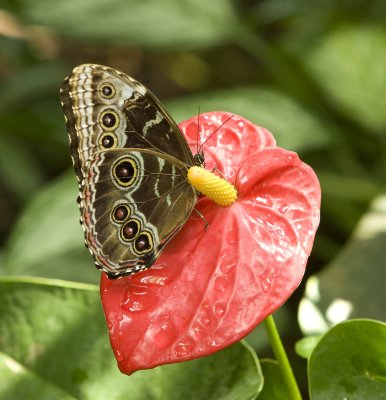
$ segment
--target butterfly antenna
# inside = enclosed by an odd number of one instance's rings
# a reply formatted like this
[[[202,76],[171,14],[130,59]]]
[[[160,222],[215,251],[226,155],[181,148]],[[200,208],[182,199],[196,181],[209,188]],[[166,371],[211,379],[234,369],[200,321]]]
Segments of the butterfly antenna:
[[[199,143],[198,145],[199,140],[200,124],[200,105],[198,108],[197,123],[198,129],[197,127],[196,140],[196,154],[198,154],[199,150]]]
[[[215,134],[231,119],[236,115],[232,115],[226,119],[220,126],[216,128],[214,132],[212,132],[200,146],[198,149],[197,153],[199,153],[201,150],[204,144]]]

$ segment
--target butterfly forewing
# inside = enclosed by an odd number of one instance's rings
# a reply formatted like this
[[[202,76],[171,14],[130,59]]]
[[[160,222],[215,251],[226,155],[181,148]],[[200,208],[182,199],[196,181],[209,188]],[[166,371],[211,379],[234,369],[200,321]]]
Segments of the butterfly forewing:
[[[136,80],[112,68],[91,64],[84,64],[75,68],[72,73],[64,82],[61,89],[61,98],[70,140],[70,150],[80,187],[80,199],[81,219],[85,232],[86,243],[95,259],[97,266],[113,277],[130,274],[151,266],[166,244],[188,219],[197,199],[196,192],[186,180],[187,168],[194,164],[193,156],[177,125],[164,109],[155,96]]]
[[[61,89],[61,98],[67,121],[67,128],[71,143],[71,153],[78,177],[84,176],[88,167],[87,162],[95,152],[113,144],[114,147],[137,148],[150,148],[173,156],[189,165],[193,165],[193,156],[177,125],[162,106],[156,97],[139,82],[123,73],[108,67],[92,64],[85,64],[74,68],[73,72],[64,82]]]

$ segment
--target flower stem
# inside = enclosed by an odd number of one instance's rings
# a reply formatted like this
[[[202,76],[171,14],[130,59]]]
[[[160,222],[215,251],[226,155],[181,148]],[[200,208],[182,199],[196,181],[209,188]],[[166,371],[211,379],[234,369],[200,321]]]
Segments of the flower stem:
[[[277,329],[272,314],[264,320],[265,325],[270,341],[272,349],[278,363],[289,395],[288,400],[303,400],[290,364]]]

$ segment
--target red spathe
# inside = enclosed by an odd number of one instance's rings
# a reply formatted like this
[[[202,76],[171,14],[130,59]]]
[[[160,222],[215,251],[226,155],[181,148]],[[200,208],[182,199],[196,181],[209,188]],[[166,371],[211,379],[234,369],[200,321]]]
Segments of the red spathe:
[[[311,168],[299,160],[297,154],[275,146],[275,141],[270,132],[238,116],[233,116],[203,145],[207,169],[215,167],[238,189],[238,200],[229,207],[220,207],[207,198],[200,198],[196,207],[209,223],[207,231],[202,219],[194,211],[184,227],[167,246],[155,264],[149,270],[113,281],[102,273],[101,294],[111,342],[120,370],[126,374],[164,364],[188,360],[213,353],[243,338],[258,324],[283,304],[301,282],[319,221],[320,187],[316,176]],[[200,128],[199,144],[233,114],[223,112],[200,114],[199,129],[196,116],[179,125],[193,152],[197,150],[197,133]]]

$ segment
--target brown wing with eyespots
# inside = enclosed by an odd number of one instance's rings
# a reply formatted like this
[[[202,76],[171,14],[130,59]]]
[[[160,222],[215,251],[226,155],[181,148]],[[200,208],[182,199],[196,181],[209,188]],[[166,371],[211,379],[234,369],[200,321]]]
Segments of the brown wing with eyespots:
[[[194,164],[192,154],[177,125],[161,105],[155,96],[136,80],[112,68],[91,64],[84,64],[75,68],[72,73],[64,82],[61,89],[61,99],[70,139],[70,150],[80,188],[79,204],[86,242],[98,267],[113,277],[134,273],[151,266],[167,243],[184,224],[192,211],[197,198],[196,192],[186,180],[187,167]]]

